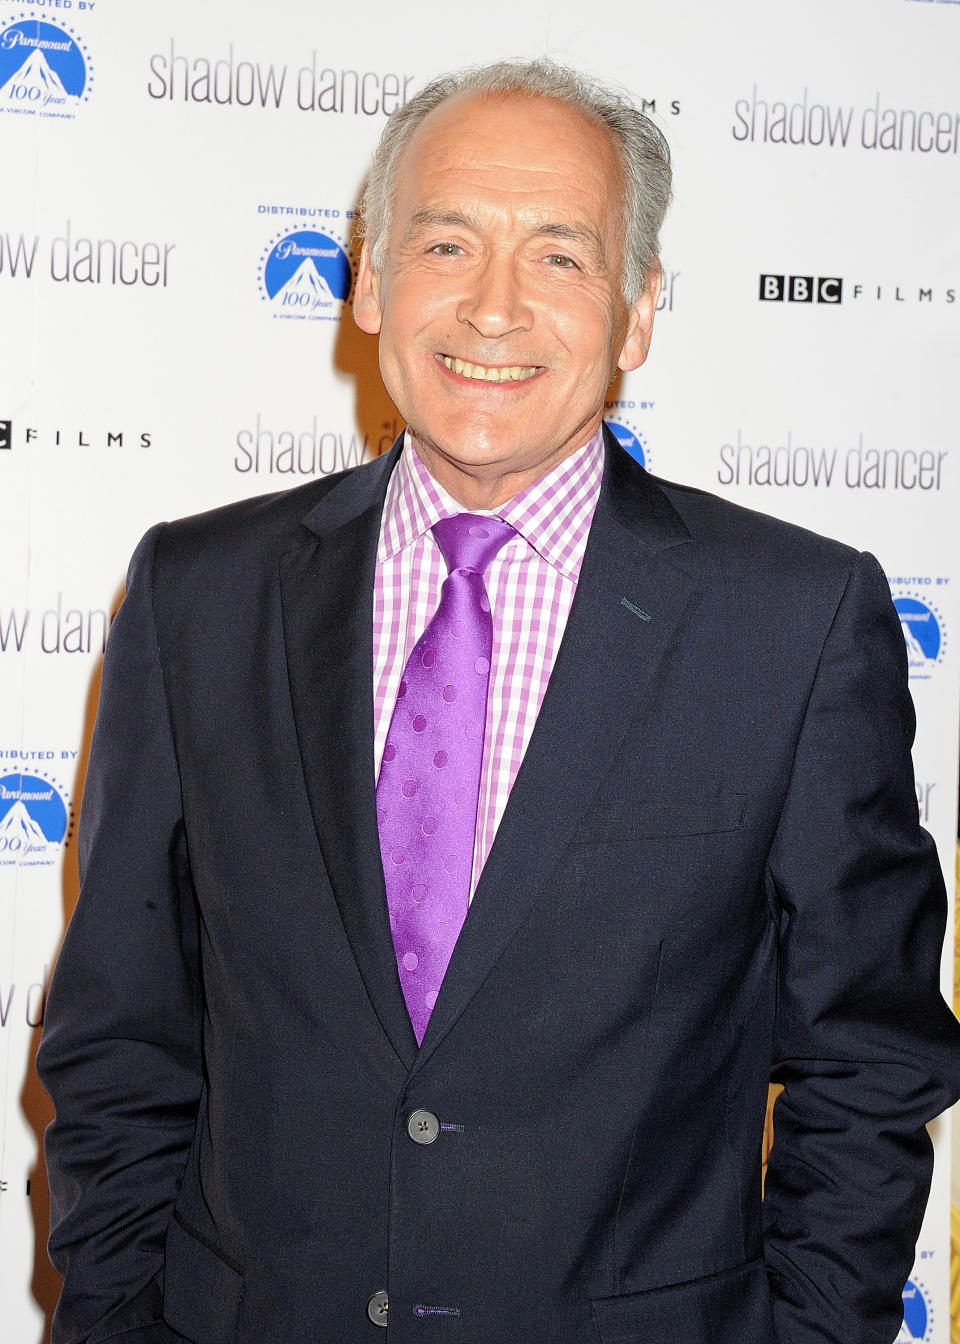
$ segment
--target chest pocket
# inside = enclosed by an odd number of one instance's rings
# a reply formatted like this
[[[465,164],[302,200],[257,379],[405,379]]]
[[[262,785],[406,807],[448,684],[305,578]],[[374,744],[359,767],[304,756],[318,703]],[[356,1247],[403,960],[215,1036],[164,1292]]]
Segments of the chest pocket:
[[[642,796],[626,801],[597,804],[592,808],[572,838],[572,844],[631,842],[650,838],[703,835],[736,830],[742,826],[747,806],[747,794],[721,793],[708,795]]]

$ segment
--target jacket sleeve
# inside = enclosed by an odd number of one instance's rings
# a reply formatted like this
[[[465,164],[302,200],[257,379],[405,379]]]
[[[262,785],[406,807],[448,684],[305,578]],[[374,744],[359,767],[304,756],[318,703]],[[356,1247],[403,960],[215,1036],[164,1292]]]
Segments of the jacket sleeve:
[[[765,1256],[775,1300],[776,1344],[891,1344],[902,1322],[901,1290],[911,1266],[932,1172],[932,1148],[924,1125],[955,1100],[960,1090],[960,1031],[938,990],[947,901],[933,843],[919,824],[910,752],[916,720],[908,691],[904,642],[883,574],[873,556],[863,555],[855,563],[822,650],[797,746],[788,793],[768,865],[768,880],[780,909],[778,999],[772,1079],[785,1085],[774,1112],[774,1140],[764,1200]]]
[[[160,1279],[165,1233],[194,1132],[201,1086],[199,983],[196,916],[185,845],[178,774],[152,612],[151,569],[160,526],[145,535],[131,563],[127,592],[107,643],[98,716],[89,761],[79,831],[80,895],[53,977],[37,1065],[57,1114],[46,1135],[46,1157],[51,1189],[50,1257],[65,1281],[53,1328],[53,1344],[96,1344],[122,1334],[125,1344],[163,1344],[181,1338],[162,1323]]]

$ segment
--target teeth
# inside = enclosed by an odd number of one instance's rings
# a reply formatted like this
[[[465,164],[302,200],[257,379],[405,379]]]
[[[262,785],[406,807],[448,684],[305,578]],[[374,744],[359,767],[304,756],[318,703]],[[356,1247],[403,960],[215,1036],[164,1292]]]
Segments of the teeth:
[[[526,380],[538,372],[538,366],[484,366],[448,356],[443,356],[443,364],[450,370],[465,378],[493,382],[518,381]]]

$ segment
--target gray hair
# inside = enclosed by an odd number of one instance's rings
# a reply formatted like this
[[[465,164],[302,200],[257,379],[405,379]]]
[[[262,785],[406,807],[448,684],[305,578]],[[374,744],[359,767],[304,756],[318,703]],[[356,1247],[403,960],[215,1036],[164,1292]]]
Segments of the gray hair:
[[[659,233],[671,196],[670,148],[656,125],[624,95],[590,77],[547,59],[528,61],[504,61],[438,76],[389,117],[373,158],[366,188],[360,206],[359,231],[369,242],[374,270],[382,271],[391,221],[395,174],[400,155],[422,121],[445,100],[462,93],[539,96],[571,105],[604,126],[619,156],[623,171],[623,296],[631,305],[643,290],[649,270],[658,266]]]

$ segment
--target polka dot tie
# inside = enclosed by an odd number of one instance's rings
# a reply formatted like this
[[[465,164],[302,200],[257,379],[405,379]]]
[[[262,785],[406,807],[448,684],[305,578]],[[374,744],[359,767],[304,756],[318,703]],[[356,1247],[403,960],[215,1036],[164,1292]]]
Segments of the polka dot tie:
[[[492,616],[482,575],[499,550],[516,531],[499,519],[462,513],[439,521],[432,529],[448,567],[437,610],[416,645],[403,672],[383,754],[377,789],[378,825],[389,913],[401,984],[417,1041],[421,1043],[456,941],[468,910],[476,827],[492,643]]]

